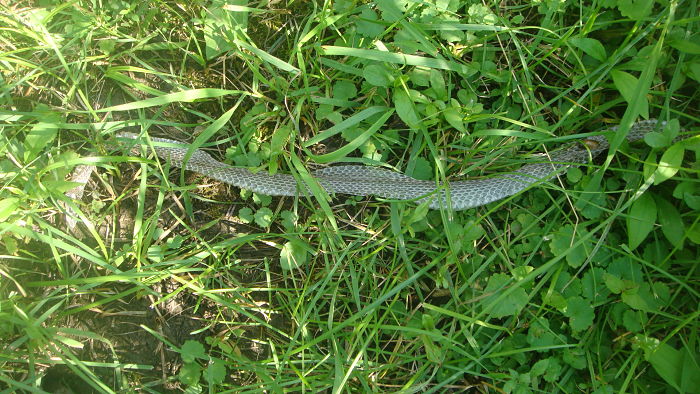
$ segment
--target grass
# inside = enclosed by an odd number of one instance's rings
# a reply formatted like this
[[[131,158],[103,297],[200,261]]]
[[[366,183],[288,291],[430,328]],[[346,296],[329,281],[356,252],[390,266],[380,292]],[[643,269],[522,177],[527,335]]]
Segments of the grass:
[[[612,0],[591,5],[567,2],[385,1],[203,1],[193,3],[126,0],[108,3],[47,1],[0,7],[0,391],[132,392],[382,391],[387,392],[698,392],[700,371],[698,332],[700,214],[697,129],[700,68],[697,3]],[[539,154],[620,123],[619,132],[607,134],[612,147],[605,157],[510,198],[463,212],[431,211],[412,203],[329,195],[317,188],[297,198],[273,198],[241,190],[172,167],[148,154],[133,155],[113,143],[116,132],[135,132],[187,141],[237,166],[294,174],[302,182],[316,165],[345,162],[385,166],[422,179],[461,179],[512,170]],[[670,122],[635,145],[623,139],[633,121],[649,116]],[[70,178],[79,165],[97,166],[81,198],[69,198]],[[66,224],[71,211],[81,222],[75,230]]]

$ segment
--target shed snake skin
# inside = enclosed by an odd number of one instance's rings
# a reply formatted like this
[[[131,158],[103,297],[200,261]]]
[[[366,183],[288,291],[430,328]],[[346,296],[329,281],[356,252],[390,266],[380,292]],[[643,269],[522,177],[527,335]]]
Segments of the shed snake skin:
[[[548,156],[542,155],[543,160],[523,166],[513,172],[501,173],[482,179],[470,179],[451,182],[440,187],[435,181],[420,180],[382,168],[357,165],[345,165],[328,167],[311,172],[312,176],[327,192],[363,196],[373,195],[396,200],[413,200],[419,203],[429,199],[429,208],[436,209],[447,206],[450,201],[452,210],[463,210],[484,205],[513,195],[537,183],[551,179],[568,167],[586,163],[610,147],[604,135],[597,135]],[[218,161],[202,150],[194,150],[188,161],[184,161],[189,145],[175,140],[151,137],[155,153],[162,159],[169,161],[171,165],[190,170],[231,185],[271,196],[295,196],[299,194],[300,188],[296,178],[288,174],[271,175],[263,171],[254,173],[247,169],[234,167]],[[649,132],[666,123],[651,119],[634,123],[626,137],[631,142],[641,139]],[[140,136],[132,133],[119,133],[117,137],[140,141]],[[616,126],[608,131],[617,131]]]

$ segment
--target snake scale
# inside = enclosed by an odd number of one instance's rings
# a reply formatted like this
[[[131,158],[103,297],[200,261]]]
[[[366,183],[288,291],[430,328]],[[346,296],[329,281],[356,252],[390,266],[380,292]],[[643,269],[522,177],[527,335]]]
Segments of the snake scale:
[[[437,210],[448,205],[448,193],[452,210],[462,210],[480,206],[516,194],[532,185],[552,178],[569,166],[586,163],[610,147],[604,135],[595,135],[570,147],[547,156],[545,160],[523,166],[514,172],[502,173],[483,179],[470,179],[451,182],[443,187],[438,187],[435,181],[420,180],[382,168],[356,165],[345,165],[329,167],[310,172],[317,182],[328,192],[364,196],[373,195],[391,199],[423,201],[430,198],[429,208]],[[189,145],[174,140],[152,137],[153,149],[160,158],[170,161],[171,165],[190,170],[237,187],[272,196],[297,196],[299,188],[296,178],[288,174],[270,174],[263,171],[254,173],[244,168],[239,168],[220,162],[202,150],[194,150],[189,160],[184,162]],[[631,142],[642,139],[645,134],[666,123],[651,119],[634,123],[626,137]],[[118,137],[139,140],[139,136],[132,133],[119,133]],[[608,131],[617,131],[616,126]]]

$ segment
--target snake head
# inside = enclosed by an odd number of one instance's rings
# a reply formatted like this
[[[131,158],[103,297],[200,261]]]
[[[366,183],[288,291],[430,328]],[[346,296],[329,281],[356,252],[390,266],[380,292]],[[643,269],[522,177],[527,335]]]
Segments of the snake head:
[[[583,144],[590,150],[594,150],[598,149],[601,145],[601,142],[596,140],[596,139],[591,138],[587,138],[582,141]]]

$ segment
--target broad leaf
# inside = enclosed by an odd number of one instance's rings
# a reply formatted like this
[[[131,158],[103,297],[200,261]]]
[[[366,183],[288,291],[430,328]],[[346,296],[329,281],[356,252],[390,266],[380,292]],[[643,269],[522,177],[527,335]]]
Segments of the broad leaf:
[[[569,42],[573,45],[580,49],[585,53],[593,58],[602,62],[607,58],[607,55],[604,47],[601,42],[595,39],[591,38],[576,37],[570,39]]]
[[[658,208],[658,218],[661,229],[664,235],[669,242],[677,248],[682,249],[683,243],[683,238],[685,234],[685,225],[677,209],[666,199],[657,195],[655,200]]]
[[[635,338],[636,344],[644,350],[644,357],[653,367],[656,372],[670,385],[681,393],[700,393],[700,367],[697,359],[687,347],[678,350],[666,343],[662,343],[657,339],[639,335]]]
[[[368,83],[375,86],[383,87],[387,87],[393,82],[394,78],[389,70],[386,66],[382,65],[374,64],[370,64],[364,68],[363,72],[363,76]]]
[[[270,157],[269,170],[270,174],[276,174],[278,165],[277,157],[282,154],[289,140],[292,130],[292,128],[288,125],[284,125],[277,128],[273,134],[270,143]]]
[[[565,313],[570,319],[570,325],[573,331],[576,332],[582,331],[588,328],[593,322],[595,316],[593,307],[591,306],[589,302],[579,297],[572,297],[567,300],[567,308]]]
[[[461,132],[466,133],[466,128],[463,120],[463,116],[460,109],[456,107],[448,107],[443,111],[443,115],[449,124],[453,127]]]
[[[566,225],[557,231],[551,238],[550,249],[555,256],[566,255],[566,262],[572,267],[578,267],[586,260],[591,248],[590,242],[586,241],[579,245],[573,246],[581,238],[582,238],[589,233],[581,227],[575,230],[572,225]]]
[[[493,303],[501,294],[511,281],[507,275],[500,273],[490,277],[487,285],[484,291],[487,294],[492,293],[481,302],[484,308],[490,308],[490,316],[494,318],[501,318],[518,314],[524,308],[528,301],[528,296],[524,289],[520,288],[514,290],[503,300],[495,304]]]
[[[0,200],[0,222],[5,221],[8,217],[12,215],[19,206],[21,201],[17,198],[11,197],[13,198],[7,198]]]
[[[36,158],[44,149],[47,145],[51,143],[56,136],[60,127],[58,123],[62,120],[59,114],[54,113],[50,113],[41,119],[43,120],[33,125],[30,131],[27,135],[24,142],[25,147],[24,158],[25,161],[30,161]]]
[[[660,160],[657,170],[655,171],[654,184],[657,185],[671,178],[678,172],[681,167],[685,151],[683,145],[680,143],[676,143],[667,150],[665,151]]]
[[[652,231],[654,227],[657,215],[657,208],[653,196],[649,193],[643,193],[632,205],[627,220],[628,241],[630,249],[635,250],[647,236]]]
[[[221,384],[225,380],[227,371],[225,362],[219,359],[215,359],[208,365],[205,374],[206,380],[211,384]]]
[[[207,355],[204,347],[201,343],[194,340],[187,340],[182,346],[181,351],[181,355],[183,362],[188,363],[194,362],[197,359],[206,359]]]
[[[285,243],[280,253],[280,262],[282,269],[287,270],[296,269],[304,265],[308,262],[308,246],[305,241],[299,238],[296,238]]]
[[[419,126],[419,121],[414,104],[407,92],[401,88],[394,89],[394,103],[398,116],[411,128],[416,130]]]
[[[654,4],[654,0],[617,0],[617,6],[622,15],[629,18],[636,20],[640,20],[650,15]]]
[[[640,84],[638,79],[632,75],[626,72],[617,70],[612,70],[611,74],[614,84],[617,89],[621,94],[627,103],[630,104],[634,101],[636,95],[640,95]],[[642,98],[641,105],[639,113],[643,118],[648,119],[649,117],[648,102],[646,98]]]

